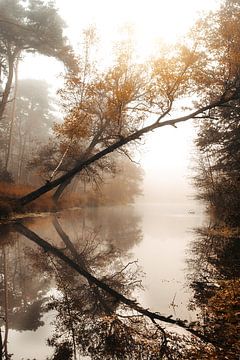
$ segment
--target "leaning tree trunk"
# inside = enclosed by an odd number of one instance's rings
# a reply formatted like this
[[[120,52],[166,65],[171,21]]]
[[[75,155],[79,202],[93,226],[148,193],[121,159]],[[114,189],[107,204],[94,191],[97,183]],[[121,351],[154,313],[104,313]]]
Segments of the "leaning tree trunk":
[[[60,185],[67,181],[71,181],[74,176],[80,173],[83,169],[107,155],[127,144],[131,142],[141,138],[143,135],[161,127],[170,126],[176,127],[176,124],[187,121],[191,119],[196,118],[201,114],[202,114],[201,118],[204,118],[204,113],[208,110],[225,104],[235,99],[240,97],[235,94],[225,99],[222,97],[218,100],[213,102],[208,105],[203,107],[184,116],[169,120],[161,121],[167,112],[163,114],[154,122],[152,124],[142,128],[142,129],[136,131],[128,136],[117,141],[106,148],[87,159],[80,162],[68,172],[56,179],[52,181],[47,181],[46,184],[16,201],[16,206],[23,206],[31,202]],[[205,115],[206,119],[209,116]]]
[[[57,189],[53,195],[53,199],[55,203],[57,203],[62,195],[67,186],[70,184],[73,178],[73,177],[67,180],[63,183],[59,185]]]

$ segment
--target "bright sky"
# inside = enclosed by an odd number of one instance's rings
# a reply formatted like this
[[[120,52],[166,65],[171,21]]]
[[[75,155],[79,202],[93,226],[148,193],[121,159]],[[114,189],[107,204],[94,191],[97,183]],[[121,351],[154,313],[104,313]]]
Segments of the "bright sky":
[[[125,23],[133,23],[137,33],[137,41],[143,48],[149,46],[149,43],[153,42],[155,38],[161,37],[166,40],[174,40],[185,32],[194,22],[201,12],[214,8],[218,2],[217,0],[203,0],[199,1],[193,0],[125,0],[118,1],[108,0],[91,0],[85,1],[67,0],[56,0],[56,3],[59,8],[60,13],[70,27],[68,34],[77,42],[79,34],[79,28],[88,26],[90,23],[95,24],[105,38],[110,39],[115,36],[119,26]]]
[[[111,48],[109,45],[118,35],[120,27],[128,23],[133,24],[135,29],[135,40],[140,55],[142,56],[151,52],[156,44],[157,39],[173,42],[184,35],[201,13],[216,8],[220,0],[123,0],[119,1],[107,0],[56,0],[56,4],[60,14],[67,24],[66,34],[74,46],[78,44],[82,29],[95,24],[105,44],[104,55],[107,59],[110,55]],[[192,149],[193,130],[191,124],[185,124],[176,129],[172,128],[162,129],[154,134],[147,135],[145,144],[142,148],[141,163],[145,170],[145,184],[146,196],[149,201],[159,199],[181,200],[191,192],[187,178],[190,174],[189,168]],[[20,77],[33,77],[48,80],[55,88],[61,86],[61,79],[57,77],[62,70],[62,66],[54,60],[42,57],[32,56],[27,58],[20,68]]]

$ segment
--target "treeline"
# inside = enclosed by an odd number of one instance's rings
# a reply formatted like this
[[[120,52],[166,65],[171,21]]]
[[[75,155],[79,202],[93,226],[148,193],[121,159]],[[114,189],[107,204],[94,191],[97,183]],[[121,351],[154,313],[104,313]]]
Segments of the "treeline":
[[[198,173],[195,179],[199,194],[200,199],[206,200],[209,204],[214,217],[218,223],[224,224],[231,227],[235,226],[239,226],[240,222],[240,104],[238,103],[230,104],[226,107],[214,112],[214,119],[204,121],[201,125],[196,144],[199,151],[199,156]]]
[[[95,73],[90,58],[91,48],[94,44],[94,30],[88,30],[83,33],[83,47],[81,56],[77,57],[68,43],[68,39],[63,35],[64,23],[58,14],[53,2],[30,1],[26,4],[19,0],[8,1],[4,0],[0,2],[0,181],[0,196],[12,198],[22,197],[26,192],[31,192],[33,188],[49,182],[58,176],[67,172],[81,159],[89,157],[102,140],[107,143],[111,136],[115,137],[114,126],[114,119],[111,124],[111,128],[104,132],[104,127],[95,110],[94,97],[90,100],[88,92]],[[76,203],[80,200],[85,204],[125,203],[133,202],[135,197],[141,193],[140,184],[142,176],[140,168],[126,159],[123,155],[117,154],[89,167],[79,176],[75,178],[67,192]],[[62,125],[59,106],[56,105],[57,101],[50,93],[49,86],[46,81],[31,79],[19,79],[18,68],[19,64],[27,53],[37,53],[52,57],[62,62],[66,69],[65,87],[59,91],[65,120]],[[69,181],[56,196],[56,201],[60,198]],[[124,187],[114,190],[122,180]],[[82,102],[85,106],[84,110],[80,108]],[[6,183],[11,185],[6,189]],[[71,100],[75,97],[75,103]]]
[[[212,359],[236,359],[240,350],[239,326],[240,282],[240,180],[240,106],[239,102],[227,106],[214,112],[212,119],[202,122],[196,142],[199,158],[195,181],[199,194],[199,198],[207,204],[210,221],[208,226],[198,229],[196,239],[192,242],[189,264],[191,272],[190,279],[190,285],[194,292],[192,306],[201,310],[200,322],[206,327],[205,332],[220,345]]]

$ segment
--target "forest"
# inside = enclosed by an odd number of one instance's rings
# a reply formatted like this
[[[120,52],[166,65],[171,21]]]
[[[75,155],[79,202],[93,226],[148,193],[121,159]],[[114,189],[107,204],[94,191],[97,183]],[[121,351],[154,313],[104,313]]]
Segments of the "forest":
[[[18,359],[18,353],[11,353],[10,331],[35,331],[44,326],[46,314],[55,314],[54,329],[46,343],[53,350],[45,358],[36,353],[31,359],[61,360],[94,359],[225,359],[236,360],[240,355],[240,280],[240,63],[240,4],[238,0],[222,0],[217,9],[200,18],[185,37],[176,44],[159,43],[155,56],[143,61],[136,56],[131,28],[124,29],[126,36],[113,44],[111,59],[103,64],[99,57],[100,40],[96,28],[91,25],[81,32],[81,48],[77,52],[65,34],[66,26],[53,1],[31,0],[0,0],[0,360]],[[188,307],[195,315],[191,321],[162,311],[160,303],[158,312],[147,307],[137,295],[142,289],[141,266],[127,253],[140,243],[143,237],[139,217],[127,209],[119,215],[114,209],[133,205],[143,193],[144,171],[134,158],[136,153],[151,132],[160,133],[163,127],[173,127],[176,133],[181,124],[191,121],[196,129],[194,170],[192,178],[197,194],[197,201],[204,205],[206,222],[194,229],[187,257],[188,276],[187,282],[192,294]],[[29,53],[54,59],[63,65],[62,88],[54,91],[46,80],[19,77],[19,67]],[[159,153],[158,161],[167,156]]]

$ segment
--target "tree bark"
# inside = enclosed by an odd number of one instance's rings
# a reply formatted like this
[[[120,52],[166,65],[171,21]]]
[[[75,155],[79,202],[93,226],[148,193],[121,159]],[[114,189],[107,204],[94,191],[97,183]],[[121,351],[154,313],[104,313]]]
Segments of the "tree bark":
[[[20,157],[18,163],[17,179],[18,183],[19,183],[23,182],[22,177],[22,171],[24,159],[26,146],[27,139],[27,135],[25,132],[24,136],[24,140],[23,143],[20,147],[19,152]]]
[[[53,195],[53,199],[55,203],[57,203],[62,195],[64,191],[68,186],[71,182],[73,178],[74,177],[67,179],[66,181],[59,185],[57,189]]]

